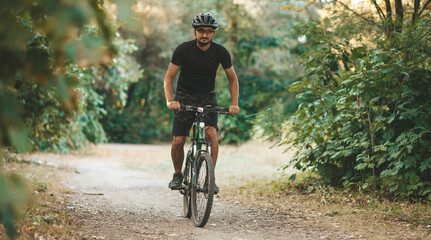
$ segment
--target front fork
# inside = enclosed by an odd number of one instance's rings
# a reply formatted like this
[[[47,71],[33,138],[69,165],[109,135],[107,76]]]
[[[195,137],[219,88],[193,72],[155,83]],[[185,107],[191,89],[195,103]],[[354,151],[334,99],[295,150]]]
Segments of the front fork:
[[[201,152],[208,152],[210,155],[211,147],[211,143],[207,143],[206,142],[208,151],[206,150],[198,150],[198,151],[194,156],[191,162],[192,164],[192,186],[193,190],[199,189],[198,188],[197,176],[198,172],[198,163],[197,161],[199,157]]]
[[[187,164],[191,164],[192,174],[191,181],[193,190],[197,189],[198,184],[197,183],[197,177],[196,177],[198,173],[197,166],[197,161],[200,155],[201,150],[202,151],[206,151],[211,155],[211,142],[209,142],[205,141],[205,125],[203,121],[200,121],[198,127],[196,122],[193,123],[193,136],[196,137],[197,135],[197,140],[193,140],[192,145],[191,152],[191,156],[189,156],[190,152],[190,149],[187,155],[187,157],[191,157],[192,158],[190,162]],[[202,145],[206,145],[206,149],[202,150]]]
[[[190,163],[191,171],[191,180],[187,181],[192,183],[192,187],[194,190],[197,189],[198,183],[197,185],[197,180],[196,176],[198,171],[197,168],[197,160],[200,155],[200,151],[207,151],[211,156],[211,142],[207,142],[205,139],[205,125],[203,121],[199,121],[199,126],[195,121],[193,124],[193,137],[198,140],[192,140],[192,145],[188,152],[187,151],[185,171]],[[180,193],[184,194],[190,186],[183,184]],[[188,173],[184,172],[182,181],[184,184],[184,179]],[[203,145],[206,146],[205,150],[201,150]]]

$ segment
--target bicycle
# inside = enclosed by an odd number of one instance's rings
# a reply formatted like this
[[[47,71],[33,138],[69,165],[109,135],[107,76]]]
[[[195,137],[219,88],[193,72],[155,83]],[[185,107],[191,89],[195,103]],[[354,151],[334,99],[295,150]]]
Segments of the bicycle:
[[[193,216],[195,226],[200,227],[204,227],[208,220],[210,215],[213,201],[215,184],[214,165],[211,155],[211,143],[205,140],[205,126],[204,119],[207,113],[214,112],[218,114],[228,114],[229,108],[206,106],[202,107],[182,105],[181,106],[182,111],[195,112],[194,120],[192,126],[192,144],[187,153],[182,175],[182,187],[180,188],[180,192],[183,196],[183,213],[184,217],[189,218]],[[206,149],[202,147],[206,145]]]

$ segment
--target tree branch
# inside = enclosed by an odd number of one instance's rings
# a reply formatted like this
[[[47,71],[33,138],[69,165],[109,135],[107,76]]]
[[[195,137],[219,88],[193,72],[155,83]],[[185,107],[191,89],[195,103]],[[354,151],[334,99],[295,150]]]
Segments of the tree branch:
[[[423,36],[419,37],[417,41],[420,41],[421,40],[429,34],[431,33],[431,29],[430,31],[426,32]]]
[[[418,13],[417,17],[420,17],[423,12],[431,2],[431,0],[428,0],[424,5],[420,12]]]
[[[378,5],[376,0],[371,0],[377,10],[377,11],[382,22],[383,22],[386,16],[385,15],[379,5]]]

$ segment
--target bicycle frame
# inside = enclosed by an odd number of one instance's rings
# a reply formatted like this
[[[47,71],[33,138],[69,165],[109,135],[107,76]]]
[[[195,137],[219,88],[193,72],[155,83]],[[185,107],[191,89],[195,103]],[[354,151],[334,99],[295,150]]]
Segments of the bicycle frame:
[[[210,215],[213,201],[215,184],[214,165],[211,155],[211,142],[207,141],[205,137],[205,118],[207,113],[213,112],[219,114],[229,114],[229,109],[227,108],[204,106],[206,107],[186,106],[181,105],[181,109],[184,111],[190,111],[195,113],[194,119],[192,125],[193,134],[191,138],[192,144],[187,154],[182,176],[183,176],[182,183],[183,182],[180,192],[183,196],[183,206],[184,216],[188,218],[192,216],[196,227],[204,227]]]
[[[199,154],[203,151],[207,151],[211,156],[211,142],[206,141],[205,136],[205,124],[204,119],[206,115],[206,109],[212,106],[201,107],[187,106],[181,106],[186,111],[194,111],[196,112],[192,126],[192,145],[187,154],[186,158],[185,167],[184,169],[187,169],[188,165],[191,164],[192,173],[192,177],[191,181],[192,183],[193,189],[196,189],[197,184],[195,176],[196,172],[196,164],[195,160],[199,157]],[[216,112],[219,113],[228,114],[228,108],[217,108]],[[205,145],[207,149],[202,149],[203,145]],[[183,186],[183,190],[186,190],[186,187]],[[183,176],[183,182],[184,180],[184,174]]]
[[[195,178],[197,170],[196,167],[196,160],[199,156],[202,151],[207,151],[211,155],[211,143],[205,140],[205,124],[204,120],[205,114],[203,108],[198,108],[195,117],[194,121],[192,125],[192,139],[191,137],[192,142],[191,151],[188,152],[186,160],[186,170],[187,168],[187,164],[191,164],[192,173],[192,177],[191,181],[193,189],[196,190],[197,183],[197,179]],[[203,150],[201,146],[206,145],[206,150]]]

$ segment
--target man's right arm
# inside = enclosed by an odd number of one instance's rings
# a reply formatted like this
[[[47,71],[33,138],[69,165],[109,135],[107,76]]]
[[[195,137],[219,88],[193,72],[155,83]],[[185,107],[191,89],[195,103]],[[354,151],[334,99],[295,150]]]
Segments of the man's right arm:
[[[180,108],[180,103],[176,101],[174,101],[173,88],[173,83],[176,75],[180,67],[172,63],[170,63],[167,71],[164,78],[164,90],[166,101],[167,107],[171,110],[179,110]]]

